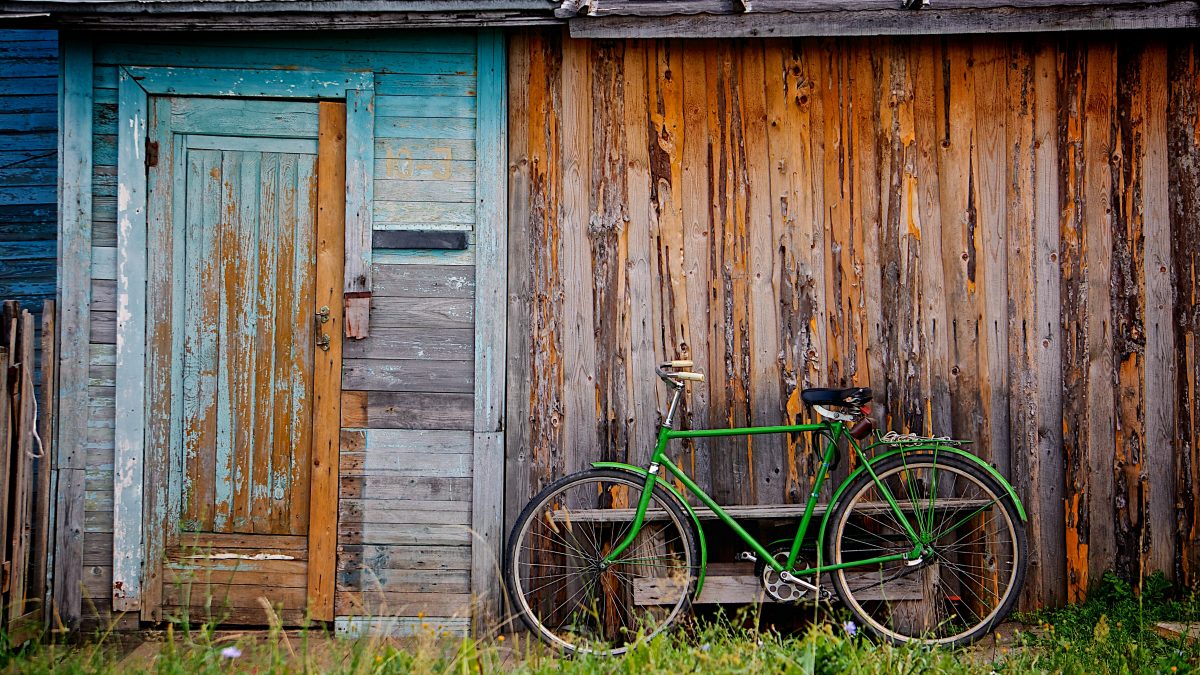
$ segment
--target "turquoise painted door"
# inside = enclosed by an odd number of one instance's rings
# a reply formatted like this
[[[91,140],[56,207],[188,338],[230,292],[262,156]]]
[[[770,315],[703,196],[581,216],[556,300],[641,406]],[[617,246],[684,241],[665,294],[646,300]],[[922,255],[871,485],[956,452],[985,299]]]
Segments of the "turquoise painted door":
[[[317,205],[317,103],[168,97],[154,100],[149,137],[158,144],[149,174],[151,228],[171,247],[170,269],[159,270],[159,286],[170,291],[171,302],[159,299],[162,317],[151,316],[150,323],[170,317],[171,400],[168,439],[169,444],[163,609],[190,607],[235,622],[261,622],[260,596],[294,614],[305,609],[316,336],[314,239]]]

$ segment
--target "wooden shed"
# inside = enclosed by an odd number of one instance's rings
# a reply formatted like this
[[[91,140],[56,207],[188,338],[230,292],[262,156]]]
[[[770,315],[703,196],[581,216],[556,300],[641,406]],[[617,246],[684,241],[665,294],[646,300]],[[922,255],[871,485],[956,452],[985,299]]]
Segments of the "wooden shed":
[[[54,605],[66,625],[153,622],[187,613],[262,624],[264,596],[292,623],[307,612],[344,630],[404,632],[426,622],[458,632],[499,608],[498,554],[505,527],[541,485],[599,459],[645,461],[664,401],[651,367],[664,356],[693,358],[710,382],[692,390],[684,419],[692,425],[768,424],[805,416],[798,391],[805,386],[872,386],[891,429],[964,437],[1013,481],[1032,515],[1026,607],[1076,600],[1108,568],[1136,580],[1157,569],[1190,584],[1200,575],[1197,428],[1200,231],[1200,49],[1197,2],[942,2],[921,10],[886,2],[705,2],[493,0],[489,2],[2,2],[8,26],[59,29],[57,294],[60,310]],[[720,439],[676,449],[683,466],[724,504],[784,506],[802,502],[816,455],[790,438]],[[24,226],[3,223],[0,252],[15,251]],[[15,289],[5,261],[0,296]]]

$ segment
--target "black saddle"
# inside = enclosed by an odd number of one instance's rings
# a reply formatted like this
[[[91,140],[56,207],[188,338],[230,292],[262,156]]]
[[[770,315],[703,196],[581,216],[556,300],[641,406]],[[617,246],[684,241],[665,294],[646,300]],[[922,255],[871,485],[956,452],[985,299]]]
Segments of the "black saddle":
[[[802,401],[807,405],[838,406],[850,406],[859,407],[871,401],[873,397],[871,389],[862,387],[840,389],[822,388],[803,389],[801,396]]]

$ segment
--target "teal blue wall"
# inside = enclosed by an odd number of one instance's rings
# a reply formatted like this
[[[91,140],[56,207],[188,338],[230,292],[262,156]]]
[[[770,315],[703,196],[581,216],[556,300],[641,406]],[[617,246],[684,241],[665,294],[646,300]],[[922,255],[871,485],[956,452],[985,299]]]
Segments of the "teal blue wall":
[[[38,314],[44,299],[53,298],[55,292],[56,222],[56,155],[58,44],[54,31],[0,31],[0,299],[15,299]]]

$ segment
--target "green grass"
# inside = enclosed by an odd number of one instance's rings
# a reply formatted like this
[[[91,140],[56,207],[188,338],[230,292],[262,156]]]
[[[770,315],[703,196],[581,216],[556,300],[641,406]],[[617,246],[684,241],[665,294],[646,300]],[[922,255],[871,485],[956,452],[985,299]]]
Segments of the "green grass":
[[[36,645],[0,653],[0,671],[16,673],[222,673],[235,672],[280,673],[299,671],[341,673],[488,673],[492,672],[645,675],[686,672],[735,673],[1043,673],[1188,673],[1200,668],[1200,645],[1162,638],[1151,630],[1156,620],[1200,621],[1200,601],[1195,594],[1172,591],[1161,577],[1148,578],[1139,596],[1123,582],[1110,575],[1085,604],[1017,617],[1024,623],[1007,625],[1001,640],[958,651],[881,644],[848,632],[841,623],[821,622],[793,634],[756,629],[753,613],[742,613],[732,620],[717,616],[642,644],[620,658],[584,657],[564,659],[523,635],[476,640],[438,636],[431,630],[408,640],[335,639],[317,630],[232,633],[206,625],[191,631],[172,625],[153,650],[144,647],[129,659],[113,635],[101,635],[86,645]],[[241,653],[235,659],[221,655],[230,646]]]
[[[1200,623],[1200,597],[1197,593],[1172,589],[1169,583],[1159,572],[1146,579],[1139,595],[1128,584],[1110,573],[1105,575],[1086,603],[1015,617],[1041,629],[1025,633],[1020,642],[1028,649],[1013,650],[1016,655],[1003,661],[997,670],[1015,672],[1042,671],[1097,674],[1136,673],[1175,673],[1196,672],[1200,665],[1200,643],[1189,644],[1185,638],[1167,639],[1154,632],[1154,625],[1160,621]]]

